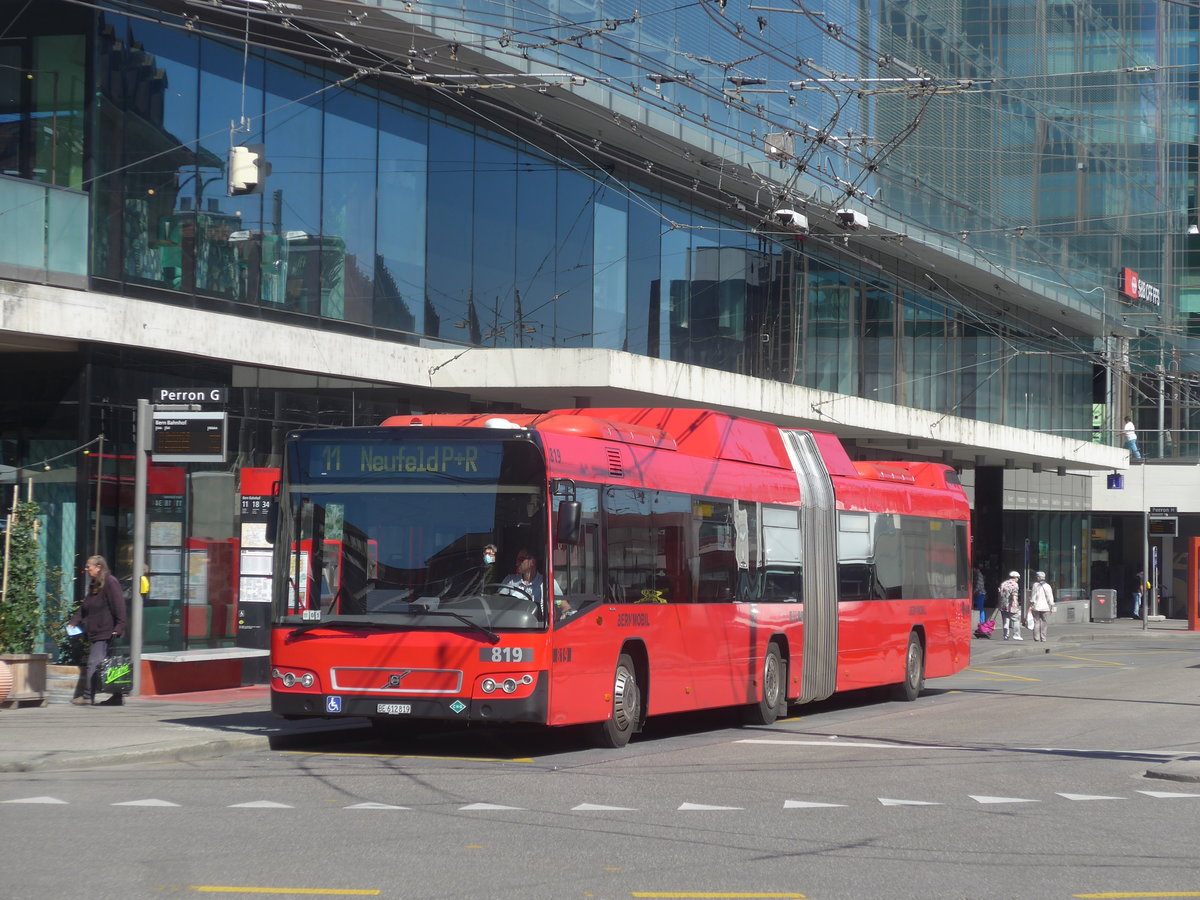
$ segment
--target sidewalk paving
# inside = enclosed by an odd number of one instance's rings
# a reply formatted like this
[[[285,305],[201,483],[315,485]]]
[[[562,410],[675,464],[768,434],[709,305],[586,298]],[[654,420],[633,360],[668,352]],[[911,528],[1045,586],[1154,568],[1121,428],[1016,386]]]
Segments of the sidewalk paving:
[[[129,698],[119,707],[78,707],[59,697],[43,708],[29,707],[0,711],[0,773],[41,771],[140,762],[196,759],[251,749],[301,747],[336,732],[362,729],[365,719],[284,721],[270,714],[267,685],[255,685],[229,690]],[[1022,642],[1004,641],[999,631],[989,640],[973,639],[971,665],[980,666],[1020,656],[1060,652],[1084,647],[1090,642],[1117,637],[1135,642],[1166,639],[1200,651],[1200,632],[1188,632],[1186,620],[1163,620],[1144,624],[1139,620],[1121,619],[1110,622],[1060,624],[1051,619],[1047,643],[1035,643],[1027,631]],[[1200,782],[1200,760],[1180,759],[1146,772],[1151,777]]]
[[[366,719],[284,721],[270,713],[267,685],[255,685],[226,690],[127,698],[121,706],[74,706],[62,698],[43,707],[26,707],[0,711],[0,772],[25,772],[155,761],[173,761],[202,758],[251,749],[298,747],[329,733],[364,727]]]

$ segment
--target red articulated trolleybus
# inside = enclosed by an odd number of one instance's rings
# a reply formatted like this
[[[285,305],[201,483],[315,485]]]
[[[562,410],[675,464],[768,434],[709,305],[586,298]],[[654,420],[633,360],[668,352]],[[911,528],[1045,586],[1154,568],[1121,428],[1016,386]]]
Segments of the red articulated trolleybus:
[[[792,704],[818,700],[843,690],[892,684],[899,699],[916,699],[927,677],[950,675],[969,664],[971,634],[968,558],[970,509],[954,470],[941,464],[853,462],[833,435],[785,428],[705,409],[560,409],[537,415],[421,415],[390,418],[380,427],[296,431],[288,435],[276,514],[271,686],[272,710],[282,716],[590,725],[601,745],[622,747],[648,716],[717,707],[744,706],[749,722],[769,725]]]

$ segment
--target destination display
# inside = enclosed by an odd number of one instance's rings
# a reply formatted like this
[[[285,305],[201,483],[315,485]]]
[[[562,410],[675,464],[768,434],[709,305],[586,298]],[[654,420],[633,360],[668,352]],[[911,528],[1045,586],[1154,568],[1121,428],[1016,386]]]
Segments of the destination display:
[[[504,450],[503,444],[474,441],[433,441],[409,440],[392,443],[378,442],[312,440],[299,444],[302,466],[308,480],[377,478],[391,480],[424,480],[432,476],[472,482],[495,482],[499,477]]]
[[[153,415],[152,460],[157,462],[225,462],[226,427],[227,417],[225,412],[177,412],[155,411]]]

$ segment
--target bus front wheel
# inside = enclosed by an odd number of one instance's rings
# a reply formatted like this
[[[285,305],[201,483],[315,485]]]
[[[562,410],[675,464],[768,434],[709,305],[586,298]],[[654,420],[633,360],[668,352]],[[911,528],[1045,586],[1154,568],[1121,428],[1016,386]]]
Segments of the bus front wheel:
[[[916,700],[923,688],[925,677],[925,669],[924,650],[917,633],[911,632],[909,638],[905,658],[905,667],[904,680],[900,683],[893,686],[893,699],[910,702]]]
[[[768,646],[762,663],[760,700],[746,708],[745,717],[746,723],[752,725],[769,725],[775,722],[784,711],[786,702],[785,688],[786,682],[785,668],[778,645],[773,643]]]
[[[597,743],[604,747],[615,748],[624,747],[639,724],[641,713],[641,692],[633,662],[629,655],[621,654],[618,659],[614,676],[611,710],[609,719],[598,724],[596,732]]]

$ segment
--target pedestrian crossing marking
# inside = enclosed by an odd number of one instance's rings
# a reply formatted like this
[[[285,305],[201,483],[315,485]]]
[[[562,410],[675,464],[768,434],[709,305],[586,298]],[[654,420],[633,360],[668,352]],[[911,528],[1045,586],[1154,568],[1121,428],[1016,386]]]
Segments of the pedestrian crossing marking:
[[[46,796],[37,796],[39,797],[24,798],[1,801],[4,803],[17,804],[59,804],[66,805],[67,801],[52,797]]]
[[[967,795],[972,799],[982,804],[1028,803],[1032,803],[1041,802],[1035,799],[976,795]]]
[[[1113,796],[1099,795],[1077,794],[1071,793],[1055,792],[1060,796],[1066,799],[1077,801],[1110,800],[1122,800],[1127,798]]]
[[[881,805],[888,806],[924,806],[943,805],[940,803],[927,801],[907,800],[883,798],[878,798]]]

